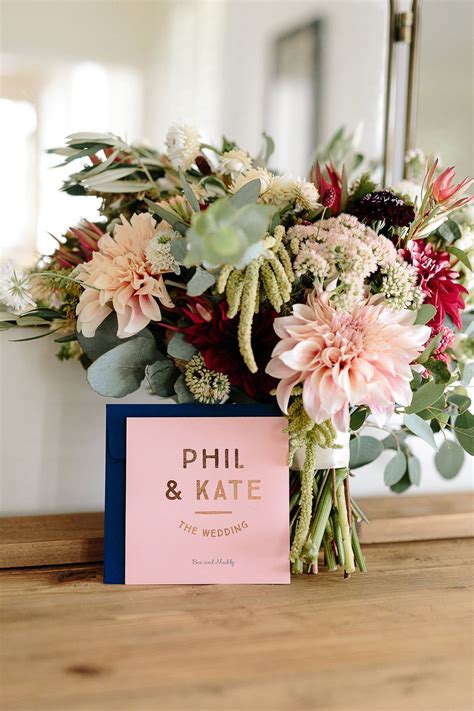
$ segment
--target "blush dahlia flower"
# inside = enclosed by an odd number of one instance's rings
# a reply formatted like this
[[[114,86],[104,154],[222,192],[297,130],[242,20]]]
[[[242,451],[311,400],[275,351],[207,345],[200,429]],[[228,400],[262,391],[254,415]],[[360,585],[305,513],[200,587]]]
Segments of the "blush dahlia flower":
[[[115,227],[114,238],[107,234],[98,241],[99,251],[93,253],[92,258],[88,263],[80,266],[80,279],[91,288],[84,289],[77,307],[77,329],[87,337],[94,337],[97,328],[113,310],[117,313],[118,326],[117,337],[127,338],[142,330],[151,321],[161,321],[161,310],[156,298],[165,306],[170,308],[174,306],[167,292],[161,273],[155,273],[146,255],[148,245],[155,234],[156,223],[149,213],[134,214],[129,223],[124,216],[120,217],[123,222]]]
[[[317,424],[330,418],[338,430],[347,431],[349,424],[349,406],[365,405],[369,407],[378,424],[382,425],[393,414],[395,403],[406,407],[412,400],[410,385],[412,374],[410,365],[423,349],[430,332],[430,327],[414,324],[417,311],[389,309],[377,296],[354,303],[349,312],[337,311],[329,300],[329,294],[314,291],[309,296],[306,304],[293,305],[293,315],[274,319],[275,331],[281,340],[275,348],[266,372],[280,380],[277,389],[277,399],[281,409],[287,412],[289,398],[295,385],[302,384],[304,409]]]

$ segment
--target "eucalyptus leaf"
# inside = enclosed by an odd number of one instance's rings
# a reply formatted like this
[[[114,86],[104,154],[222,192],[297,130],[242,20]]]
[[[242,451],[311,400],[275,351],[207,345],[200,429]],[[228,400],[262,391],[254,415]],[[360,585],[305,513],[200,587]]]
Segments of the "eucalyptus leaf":
[[[421,479],[421,467],[419,459],[411,455],[408,459],[408,473],[410,480],[413,485],[419,486]]]
[[[403,477],[395,484],[390,487],[391,491],[398,494],[403,492],[407,490],[411,486],[411,482],[409,476],[408,471],[406,471]]]
[[[432,353],[438,346],[441,340],[442,335],[443,334],[439,333],[431,340],[421,354],[417,358],[416,362],[422,364],[426,362]]]
[[[202,294],[216,282],[214,275],[199,266],[198,266],[193,276],[187,284],[187,294],[191,296],[198,296]]]
[[[383,450],[382,442],[373,437],[367,436],[357,436],[350,440],[350,468],[355,469],[370,463],[379,457]]]
[[[450,381],[451,377],[451,373],[445,362],[434,358],[430,358],[426,361],[425,366],[433,376],[436,382],[446,384]]]
[[[153,394],[163,397],[171,396],[175,391],[174,386],[179,374],[179,372],[171,361],[165,357],[164,357],[146,366],[145,374],[151,390]]]
[[[175,238],[170,243],[170,250],[172,255],[179,264],[183,263],[187,248],[186,245],[187,244],[185,238]]]
[[[179,404],[195,402],[195,399],[187,387],[185,382],[184,375],[180,375],[176,381],[174,385],[174,389],[176,396],[176,398]]]
[[[384,471],[384,481],[387,486],[392,486],[398,482],[403,476],[407,468],[407,460],[405,455],[402,451],[398,451],[392,459],[387,464]]]
[[[239,208],[251,203],[255,203],[260,195],[261,185],[260,179],[257,178],[246,183],[230,198],[230,201],[234,207]]]
[[[197,353],[197,349],[191,344],[186,341],[184,333],[176,332],[168,344],[167,351],[169,356],[185,361],[190,360],[191,357]]]
[[[179,175],[184,194],[194,212],[200,212],[200,206],[196,196],[190,185],[189,185],[183,172],[180,168],[179,171]]]
[[[149,339],[154,343],[154,338],[152,333],[146,328],[134,335],[128,338],[122,339],[117,336],[118,325],[116,312],[112,312],[98,327],[93,337],[86,337],[81,333],[77,331],[77,339],[82,349],[91,361],[94,361],[105,353],[121,344],[128,342],[138,337]]]
[[[449,219],[437,229],[438,234],[442,237],[444,241],[448,243],[448,244],[461,238],[461,231],[458,224],[453,220]]]
[[[351,414],[350,419],[350,428],[352,431],[356,431],[360,429],[366,420],[369,415],[369,411],[367,407],[363,407],[357,410]]]
[[[462,467],[465,457],[463,449],[456,441],[446,440],[441,446],[435,456],[435,463],[438,471],[443,478],[450,479],[456,476]]]
[[[445,388],[445,383],[438,383],[434,381],[429,381],[420,387],[413,395],[412,401],[405,411],[408,414],[413,414],[425,409],[436,402],[444,392]]]
[[[138,337],[121,344],[103,354],[88,367],[87,374],[87,379],[94,391],[103,396],[119,398],[137,390],[144,378],[146,366],[154,361],[159,356],[153,339]]]
[[[457,440],[465,451],[474,457],[474,415],[468,410],[456,418],[454,427]]]
[[[471,399],[466,395],[459,393],[454,392],[454,393],[449,394],[447,399],[449,403],[455,405],[459,412],[460,415],[469,408],[471,404]]]
[[[419,437],[429,444],[433,449],[437,449],[437,448],[433,433],[429,424],[424,420],[415,414],[406,414],[404,418],[404,424],[410,431],[410,432]]]
[[[417,313],[417,318],[416,316],[415,324],[423,325],[427,323],[436,315],[437,309],[431,304],[423,304],[420,308]]]

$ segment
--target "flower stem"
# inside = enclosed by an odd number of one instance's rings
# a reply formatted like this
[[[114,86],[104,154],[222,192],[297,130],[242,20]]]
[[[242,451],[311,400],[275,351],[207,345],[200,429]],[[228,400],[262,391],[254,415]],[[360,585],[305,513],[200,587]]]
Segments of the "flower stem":
[[[344,569],[347,574],[355,572],[354,556],[352,547],[351,534],[348,518],[348,514],[346,505],[345,488],[344,490],[343,479],[346,477],[341,477],[337,484],[337,489],[336,493],[339,524],[341,529],[344,552]]]
[[[338,519],[337,512],[334,508],[331,513],[331,517],[336,545],[337,549],[338,559],[341,566],[344,567],[344,560],[345,562],[344,553],[344,549],[342,539],[342,534]]]
[[[331,529],[328,521],[326,526],[326,530],[325,534],[323,538],[323,545],[327,566],[329,571],[337,571],[337,564],[332,542]]]
[[[332,506],[332,480],[327,476],[324,486],[320,491],[320,496],[317,503],[317,508],[313,522],[310,530],[309,537],[312,548],[318,551],[321,546],[323,537],[330,514]],[[343,468],[336,471],[336,486],[341,485],[346,472]]]
[[[355,558],[360,571],[363,572],[367,572],[367,569],[364,555],[363,555],[360,544],[355,523],[352,528],[352,546]]]

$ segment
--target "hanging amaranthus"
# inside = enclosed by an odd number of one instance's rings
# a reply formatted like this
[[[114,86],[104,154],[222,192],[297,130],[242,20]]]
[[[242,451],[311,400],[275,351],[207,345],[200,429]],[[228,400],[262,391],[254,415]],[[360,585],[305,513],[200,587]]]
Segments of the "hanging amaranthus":
[[[280,225],[276,227],[273,237],[268,234],[264,242],[266,250],[265,254],[252,261],[245,269],[238,269],[226,264],[222,269],[217,284],[217,292],[221,294],[225,293],[229,307],[228,316],[233,319],[240,312],[238,334],[240,351],[247,366],[251,372],[255,373],[258,369],[251,345],[252,326],[254,314],[258,312],[261,294],[265,295],[275,311],[280,312],[282,306],[290,300],[292,284],[294,276],[290,258],[282,241],[285,231],[284,227]]]

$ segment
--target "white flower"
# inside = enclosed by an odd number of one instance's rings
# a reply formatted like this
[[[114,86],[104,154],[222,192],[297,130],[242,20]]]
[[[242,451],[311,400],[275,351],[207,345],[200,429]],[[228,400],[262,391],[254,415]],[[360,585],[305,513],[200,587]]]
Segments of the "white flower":
[[[149,241],[145,249],[145,255],[151,267],[153,273],[155,274],[173,271],[176,273],[180,272],[179,266],[171,251],[171,242],[175,239],[181,237],[178,233],[169,227],[165,226],[163,228],[159,228],[153,237]]]
[[[29,286],[29,277],[22,271],[14,267],[13,263],[8,262],[0,266],[0,302],[9,308],[16,314],[20,314],[32,307],[37,306],[30,293]]]
[[[274,175],[264,168],[252,168],[243,174],[240,174],[233,183],[230,189],[232,193],[235,193],[248,183],[256,179],[259,179],[261,184],[260,193],[261,199],[271,186]]]
[[[177,124],[170,127],[166,137],[166,142],[167,154],[173,166],[185,170],[189,169],[193,164],[200,150],[201,139],[199,133],[196,128],[188,124]]]
[[[394,185],[393,189],[396,193],[402,195],[406,195],[415,205],[415,203],[419,206],[421,203],[421,186],[417,183],[410,180],[401,180]]]
[[[252,165],[252,160],[248,153],[238,149],[234,149],[221,154],[219,168],[222,173],[231,175],[234,178],[240,174],[250,169]]]
[[[301,210],[311,211],[316,209],[319,204],[319,192],[314,184],[298,178],[295,183],[296,207]]]

